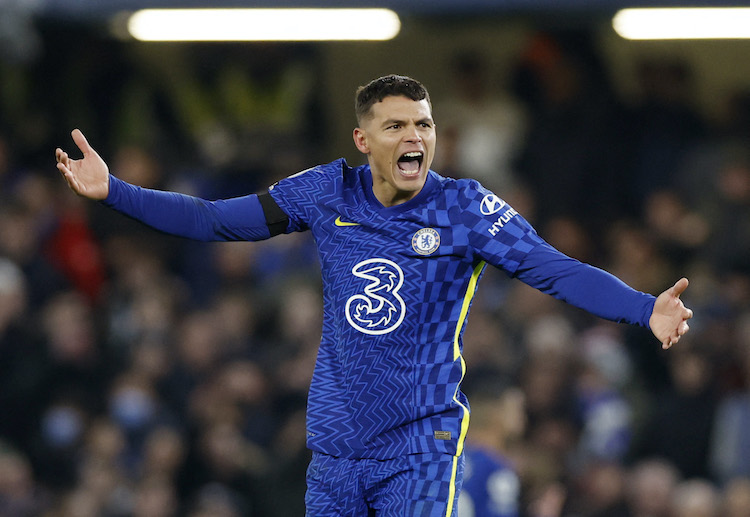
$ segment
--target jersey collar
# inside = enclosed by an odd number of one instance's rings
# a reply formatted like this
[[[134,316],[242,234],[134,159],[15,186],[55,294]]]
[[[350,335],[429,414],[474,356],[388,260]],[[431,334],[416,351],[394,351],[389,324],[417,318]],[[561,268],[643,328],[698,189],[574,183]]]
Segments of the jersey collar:
[[[435,172],[429,169],[425,184],[418,194],[413,198],[406,202],[390,207],[385,207],[376,197],[373,191],[373,184],[370,167],[369,165],[363,165],[360,169],[359,173],[364,194],[367,202],[371,208],[385,217],[402,213],[419,206],[427,200],[440,183]]]

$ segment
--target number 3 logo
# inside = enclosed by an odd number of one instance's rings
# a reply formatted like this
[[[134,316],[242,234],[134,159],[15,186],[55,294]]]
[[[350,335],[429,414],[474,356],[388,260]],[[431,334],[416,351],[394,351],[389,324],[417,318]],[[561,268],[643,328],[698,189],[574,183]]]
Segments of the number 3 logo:
[[[347,301],[345,308],[346,319],[357,330],[363,333],[373,335],[380,335],[388,333],[396,329],[402,322],[405,316],[406,308],[404,301],[398,293],[403,284],[404,278],[403,272],[397,264],[389,260],[380,258],[374,258],[360,262],[352,268],[352,275],[370,281],[364,288],[364,294],[357,294],[350,297]]]

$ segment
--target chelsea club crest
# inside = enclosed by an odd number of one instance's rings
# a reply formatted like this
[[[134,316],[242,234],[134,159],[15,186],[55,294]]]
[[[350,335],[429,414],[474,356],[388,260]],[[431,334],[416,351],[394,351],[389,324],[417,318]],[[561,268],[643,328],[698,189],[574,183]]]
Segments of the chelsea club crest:
[[[429,255],[435,252],[438,248],[440,244],[440,237],[438,232],[432,228],[422,228],[415,233],[411,241],[412,247],[414,251],[421,255]]]

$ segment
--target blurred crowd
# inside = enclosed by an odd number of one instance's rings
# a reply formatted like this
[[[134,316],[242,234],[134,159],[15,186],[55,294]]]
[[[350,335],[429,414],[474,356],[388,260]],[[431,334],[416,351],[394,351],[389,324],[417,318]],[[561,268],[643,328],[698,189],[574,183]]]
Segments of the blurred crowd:
[[[322,313],[319,271],[314,245],[309,234],[282,236],[260,243],[197,243],[166,236],[72,194],[55,172],[52,139],[70,130],[49,125],[68,121],[60,112],[90,109],[94,135],[114,174],[136,184],[210,197],[244,194],[326,158],[315,153],[323,133],[312,137],[306,121],[244,103],[253,95],[297,113],[315,113],[315,98],[294,85],[307,84],[314,69],[296,65],[313,59],[297,51],[281,60],[268,58],[278,70],[247,91],[236,62],[206,60],[227,77],[222,89],[236,103],[213,119],[194,86],[201,82],[184,71],[165,86],[140,69],[140,80],[107,77],[135,110],[103,109],[110,91],[68,100],[73,108],[13,86],[38,77],[31,66],[1,65],[3,118],[24,123],[4,125],[0,143],[0,517],[226,517],[302,515],[306,462],[304,408],[318,345]],[[695,313],[690,332],[674,349],[663,351],[648,330],[598,320],[490,269],[484,273],[463,340],[468,380],[500,376],[520,388],[525,405],[505,450],[520,475],[522,515],[533,517],[738,517],[750,515],[750,226],[750,93],[738,92],[725,100],[726,111],[709,119],[694,106],[691,69],[677,60],[644,60],[637,69],[640,91],[636,101],[619,99],[597,57],[581,36],[542,34],[532,37],[503,89],[477,52],[456,55],[453,95],[433,100],[441,152],[433,168],[445,175],[477,177],[531,221],[543,237],[569,255],[609,270],[637,289],[658,294],[683,275],[691,279],[684,301]],[[74,72],[90,71],[96,77],[116,68],[97,46]],[[173,130],[175,142],[167,146],[152,122]],[[161,104],[157,90],[180,99],[171,111]],[[551,490],[563,496],[555,509],[543,504]],[[257,126],[239,125],[240,116],[256,117]],[[288,143],[309,138],[308,143],[291,149]]]

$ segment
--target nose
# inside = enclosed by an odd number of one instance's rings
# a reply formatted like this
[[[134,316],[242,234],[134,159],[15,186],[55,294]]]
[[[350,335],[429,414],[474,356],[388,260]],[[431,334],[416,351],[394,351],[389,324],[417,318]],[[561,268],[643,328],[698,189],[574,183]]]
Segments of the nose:
[[[418,143],[422,141],[422,138],[420,134],[416,125],[410,125],[407,130],[405,137],[406,142],[413,142]]]

